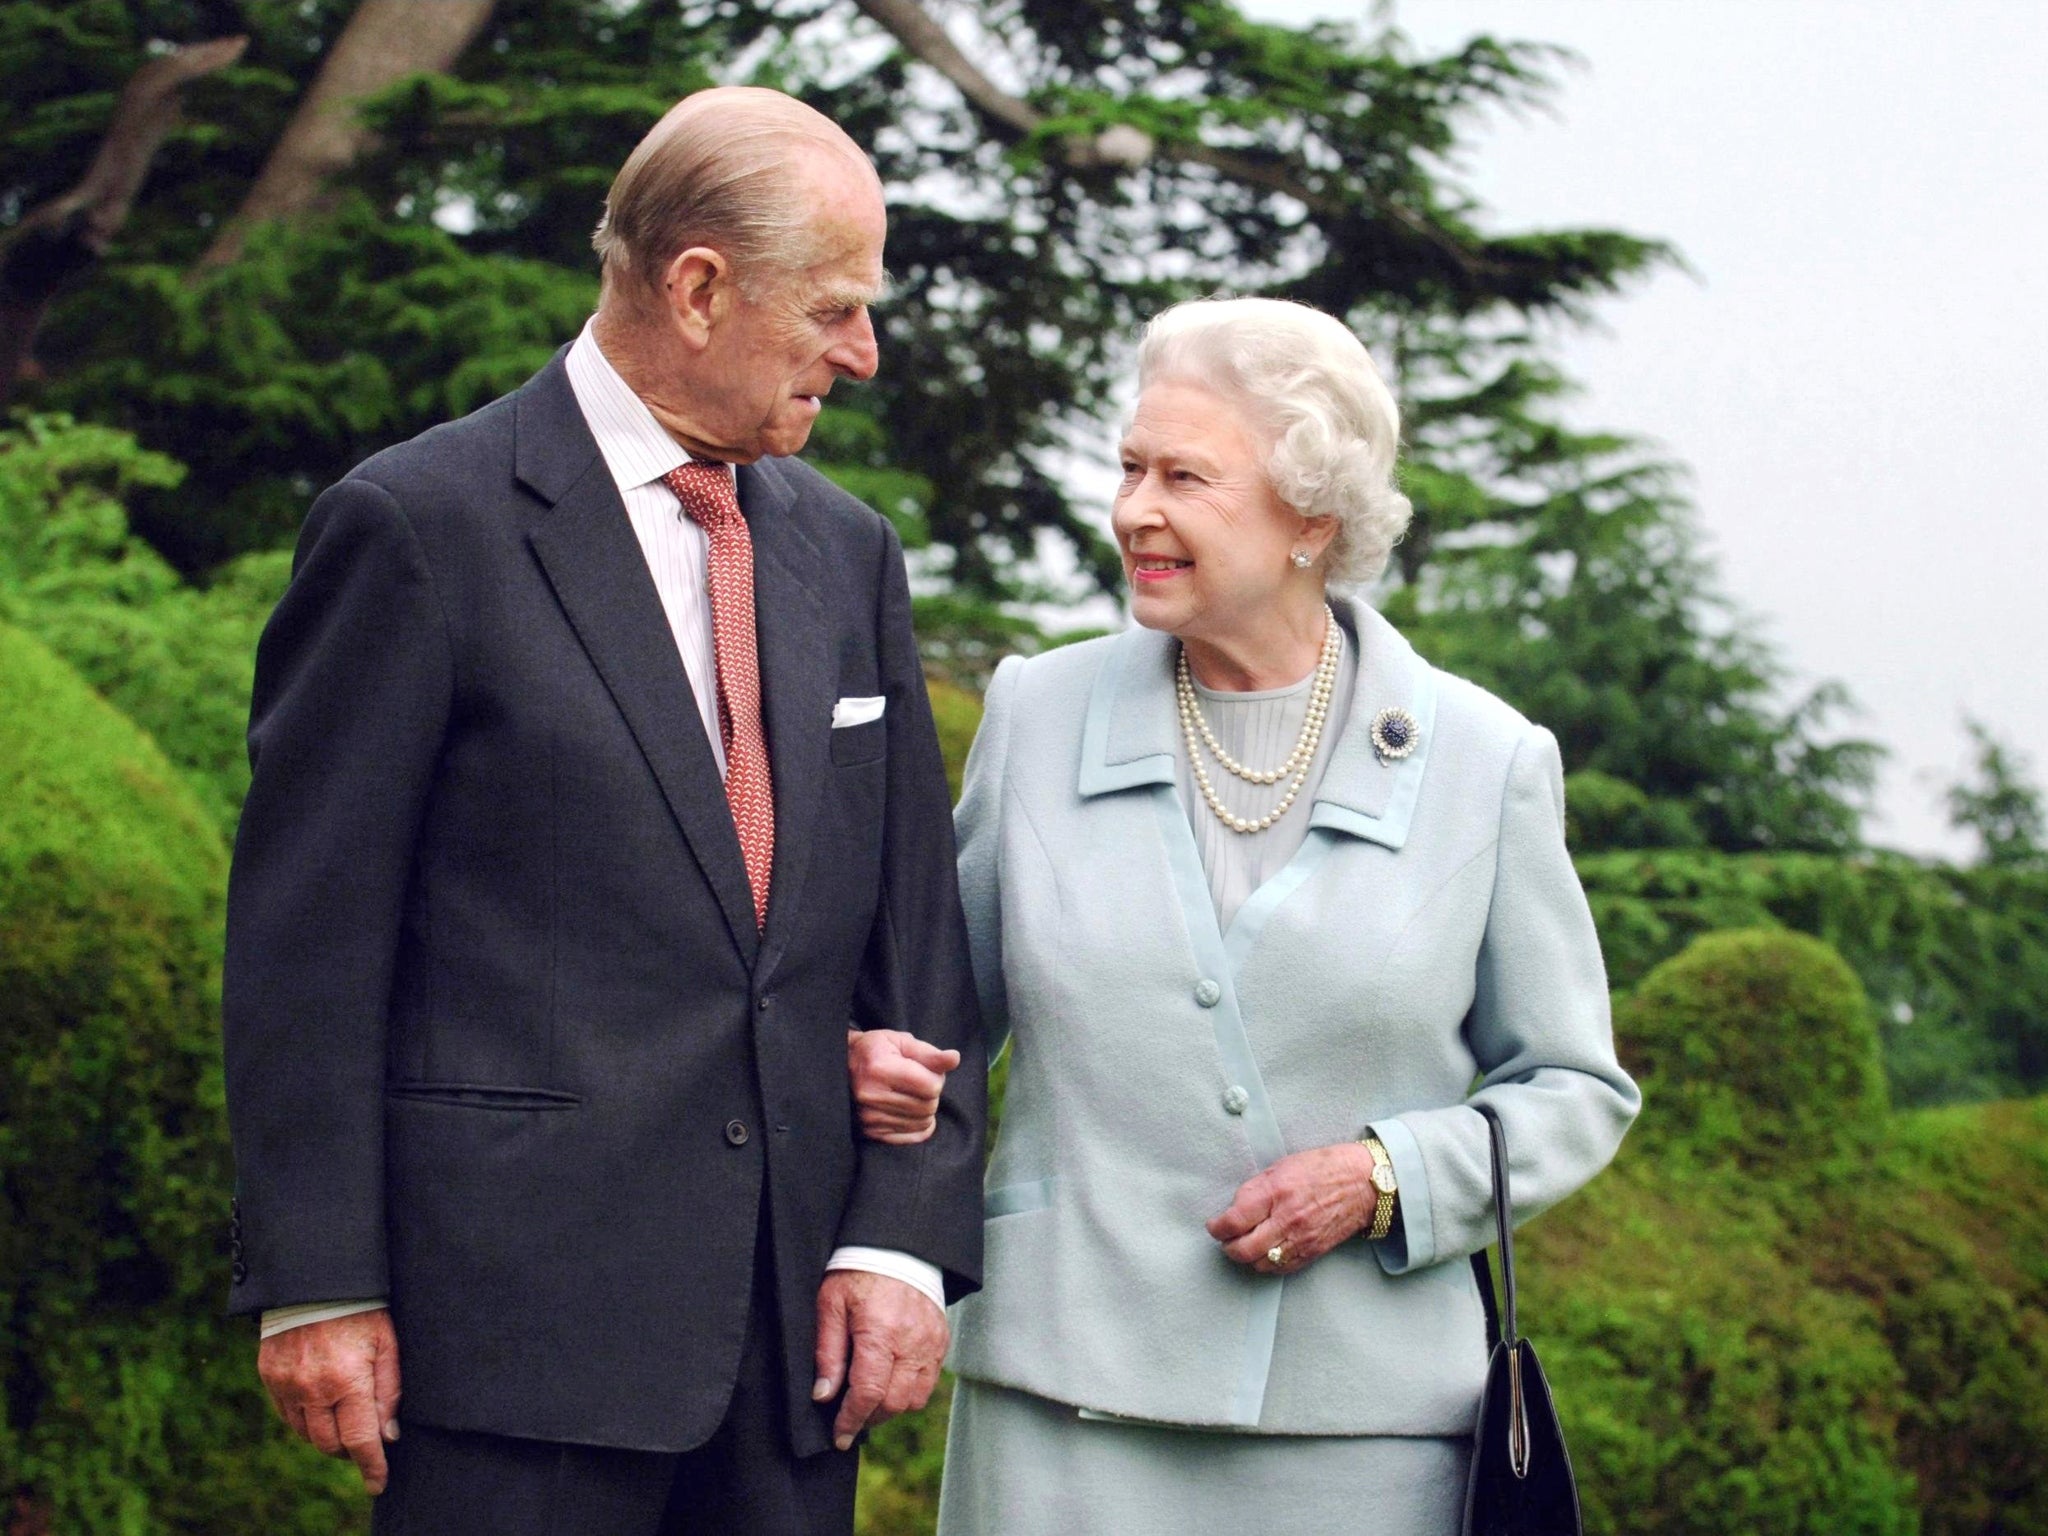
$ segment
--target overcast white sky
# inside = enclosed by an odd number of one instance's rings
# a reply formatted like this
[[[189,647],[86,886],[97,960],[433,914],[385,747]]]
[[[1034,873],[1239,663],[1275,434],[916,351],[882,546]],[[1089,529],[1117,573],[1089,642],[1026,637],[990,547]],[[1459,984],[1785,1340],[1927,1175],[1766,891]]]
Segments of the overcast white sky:
[[[1698,275],[1669,272],[1602,308],[1603,333],[1561,337],[1556,355],[1585,388],[1573,418],[1651,437],[1694,470],[1693,493],[1727,590],[1763,623],[1803,682],[1839,677],[1865,707],[1859,728],[1892,748],[1871,839],[1918,852],[1966,852],[1946,826],[1938,795],[1967,759],[1958,718],[1974,713],[2048,771],[2048,541],[2041,484],[2048,406],[2048,106],[2048,5],[2031,0],[1715,0],[1409,0],[1394,19],[1424,49],[1447,50],[1477,32],[1567,45],[1586,66],[1566,76],[1552,118],[1497,120],[1475,137],[1465,180],[1504,228],[1602,224],[1672,241]],[[1363,0],[1242,0],[1250,14],[1274,19],[1367,18]]]

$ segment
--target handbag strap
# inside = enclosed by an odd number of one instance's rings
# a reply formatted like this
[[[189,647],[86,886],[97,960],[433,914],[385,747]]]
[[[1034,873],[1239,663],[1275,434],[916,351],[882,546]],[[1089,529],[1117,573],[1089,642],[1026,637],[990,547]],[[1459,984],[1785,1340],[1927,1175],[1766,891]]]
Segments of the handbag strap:
[[[1489,1338],[1513,1346],[1520,1340],[1517,1316],[1507,1147],[1504,1129],[1495,1110],[1488,1104],[1472,1104],[1489,1126],[1492,1182],[1505,1307],[1504,1319],[1496,1294],[1490,1265],[1484,1249],[1470,1256],[1484,1309]]]

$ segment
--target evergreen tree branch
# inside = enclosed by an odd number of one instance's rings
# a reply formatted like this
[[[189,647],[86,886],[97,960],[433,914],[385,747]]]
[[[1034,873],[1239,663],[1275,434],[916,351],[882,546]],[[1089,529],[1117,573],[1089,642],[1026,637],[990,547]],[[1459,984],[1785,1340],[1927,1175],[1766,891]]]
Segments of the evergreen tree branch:
[[[177,49],[143,63],[123,88],[95,156],[78,184],[27,214],[0,246],[0,405],[4,403],[27,366],[46,305],[63,280],[103,259],[125,221],[162,143],[177,123],[183,90],[195,80],[237,61],[248,44],[246,36],[233,36]]]
[[[495,0],[363,0],[335,41],[247,196],[197,263],[201,273],[239,260],[250,234],[264,223],[290,220],[315,206],[330,178],[351,166],[371,136],[355,107],[358,102],[410,76],[445,72],[481,31],[495,7]]]
[[[1202,165],[1242,185],[1293,199],[1321,219],[1343,221],[1358,217],[1360,205],[1320,191],[1297,176],[1280,159],[1214,147],[1200,142],[1160,141],[1129,124],[1114,125],[1095,136],[1071,135],[1061,141],[1061,157],[1071,169],[1136,168],[1158,158]],[[999,135],[1015,140],[1040,132],[1049,119],[1029,103],[1002,90],[953,43],[940,24],[915,0],[852,0],[857,9],[888,31],[908,53],[942,74]],[[1425,242],[1469,278],[1495,267],[1415,212],[1388,199],[1369,198],[1369,210]]]

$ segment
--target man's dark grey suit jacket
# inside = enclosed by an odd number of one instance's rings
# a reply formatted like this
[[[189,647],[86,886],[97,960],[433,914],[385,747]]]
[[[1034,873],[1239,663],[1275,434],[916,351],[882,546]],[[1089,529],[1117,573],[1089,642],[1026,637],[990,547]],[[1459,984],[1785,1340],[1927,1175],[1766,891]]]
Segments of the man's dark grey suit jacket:
[[[952,1297],[979,1283],[984,1059],[955,878],[949,798],[913,639],[900,545],[886,521],[797,461],[767,460],[737,472],[751,534],[777,835],[767,928],[758,936],[736,832],[683,666],[644,558],[558,357],[515,394],[372,458],[318,499],[304,527],[291,583],[259,646],[250,740],[254,775],[237,840],[228,907],[224,1046],[238,1183],[233,1310],[377,1295],[393,1298],[407,1417],[444,1427],[655,1451],[701,1444],[722,1417],[747,1322],[759,1212],[767,1212],[796,1452],[828,1445],[827,1418],[809,1404],[816,1290],[836,1244],[899,1248],[942,1267]],[[934,1138],[902,1149],[861,1141],[852,1117],[843,1038],[848,1023],[905,1029],[964,1052]],[[881,720],[833,730],[836,699],[881,695]]]

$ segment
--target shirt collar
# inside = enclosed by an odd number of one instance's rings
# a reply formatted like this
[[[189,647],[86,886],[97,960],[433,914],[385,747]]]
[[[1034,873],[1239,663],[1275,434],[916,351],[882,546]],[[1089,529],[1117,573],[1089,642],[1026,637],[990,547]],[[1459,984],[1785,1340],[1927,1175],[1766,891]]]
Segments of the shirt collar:
[[[594,316],[571,346],[565,364],[571,390],[620,493],[654,482],[692,458],[668,433],[607,359],[594,336]]]

